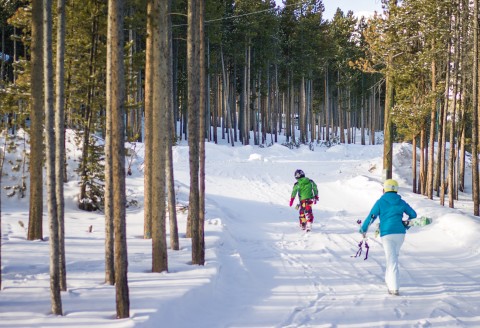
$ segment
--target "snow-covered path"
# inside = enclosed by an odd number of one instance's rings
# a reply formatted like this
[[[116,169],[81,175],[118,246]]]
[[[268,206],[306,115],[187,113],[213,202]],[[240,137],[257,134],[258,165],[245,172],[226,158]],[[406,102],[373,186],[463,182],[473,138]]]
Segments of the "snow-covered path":
[[[377,147],[339,146],[319,154],[308,151],[296,151],[296,156],[292,156],[280,145],[259,153],[251,152],[242,155],[238,150],[224,151],[224,156],[207,161],[207,216],[220,217],[225,234],[217,254],[220,265],[218,281],[212,284],[216,302],[208,302],[210,315],[197,318],[196,324],[203,327],[375,327],[480,326],[480,263],[477,252],[457,240],[463,236],[464,231],[450,233],[448,221],[452,220],[452,214],[437,218],[438,214],[445,214],[449,211],[420,196],[410,194],[407,188],[400,188],[405,194],[404,198],[412,204],[419,214],[436,217],[436,224],[423,228],[412,228],[409,232],[401,255],[402,297],[388,296],[383,280],[384,257],[380,239],[370,234],[370,255],[368,260],[352,258],[361,239],[357,232],[356,220],[365,216],[375,200],[381,195],[381,184],[377,168],[380,164],[381,149]],[[320,202],[313,209],[316,217],[312,234],[305,234],[297,229],[297,211],[288,207],[289,194],[294,183],[293,174],[296,168],[301,168],[318,183]],[[460,214],[458,220],[466,220],[478,230],[478,223]]]
[[[382,146],[339,145],[330,148],[318,147],[312,152],[306,146],[294,150],[278,145],[265,148],[207,144],[206,207],[206,266],[190,266],[190,241],[184,237],[185,214],[179,213],[181,236],[181,251],[169,251],[169,273],[150,274],[150,241],[142,239],[143,213],[141,206],[128,211],[129,280],[131,303],[131,319],[114,320],[114,287],[103,285],[103,219],[100,213],[85,213],[74,209],[73,200],[67,215],[68,292],[63,294],[65,317],[49,316],[48,271],[48,244],[39,242],[34,245],[25,241],[24,232],[16,223],[20,217],[25,223],[29,215],[21,205],[4,210],[2,251],[4,272],[3,289],[0,293],[0,327],[172,327],[176,328],[267,327],[480,327],[480,221],[467,214],[469,201],[461,201],[456,204],[466,212],[440,207],[438,202],[410,193],[409,178],[410,149],[408,145],[395,145],[394,176],[401,183],[400,193],[420,215],[434,217],[434,223],[424,228],[413,227],[409,230],[400,256],[401,297],[389,296],[383,281],[384,257],[381,241],[369,232],[369,259],[353,258],[361,238],[356,220],[363,219],[382,192],[381,171]],[[298,227],[297,211],[288,205],[294,181],[293,174],[298,167],[318,184],[320,200],[314,207],[315,221],[312,233],[304,234]],[[186,204],[189,184],[188,147],[179,145],[174,151],[178,201]],[[127,179],[128,193],[142,204],[143,178],[140,171]],[[73,181],[67,197],[74,197],[75,189]],[[17,256],[31,253],[27,263]],[[89,225],[95,226],[92,234],[86,231]]]

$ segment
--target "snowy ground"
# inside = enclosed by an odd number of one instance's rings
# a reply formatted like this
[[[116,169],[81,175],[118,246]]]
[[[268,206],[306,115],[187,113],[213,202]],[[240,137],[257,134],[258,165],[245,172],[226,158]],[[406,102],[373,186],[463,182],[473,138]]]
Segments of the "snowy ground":
[[[67,209],[66,216],[68,291],[62,293],[64,317],[50,315],[48,255],[48,242],[26,242],[26,232],[19,222],[28,223],[28,199],[2,198],[2,256],[3,288],[0,294],[0,327],[236,327],[480,327],[480,221],[471,215],[469,195],[464,193],[454,210],[410,192],[411,147],[405,144],[395,144],[394,177],[401,183],[400,194],[419,214],[435,218],[431,226],[409,229],[401,255],[401,296],[388,296],[383,280],[384,257],[381,241],[369,232],[369,259],[353,258],[360,240],[356,219],[363,219],[382,192],[382,146],[339,145],[330,148],[316,147],[313,152],[306,147],[292,150],[280,145],[269,147],[215,145],[208,143],[207,148],[206,204],[206,266],[192,266],[190,241],[184,237],[186,213],[179,213],[181,233],[181,251],[169,251],[169,273],[151,273],[151,241],[143,239],[143,177],[141,171],[141,146],[136,146],[139,153],[132,166],[134,174],[127,179],[128,196],[139,201],[139,207],[129,208],[127,220],[131,319],[115,320],[114,287],[104,285],[104,233],[102,214],[78,211],[74,206],[78,189],[74,180],[66,186]],[[314,207],[315,220],[313,233],[305,234],[299,230],[296,209],[288,207],[294,172],[299,167],[318,184],[320,201]],[[188,198],[188,148],[185,143],[174,148],[176,189],[179,202],[185,204]],[[48,236],[48,225],[45,221],[45,236]]]

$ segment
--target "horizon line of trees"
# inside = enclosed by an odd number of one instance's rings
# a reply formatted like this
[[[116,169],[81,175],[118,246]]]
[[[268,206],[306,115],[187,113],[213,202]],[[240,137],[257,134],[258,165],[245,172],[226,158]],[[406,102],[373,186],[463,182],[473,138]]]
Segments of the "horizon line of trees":
[[[466,156],[471,153],[473,214],[479,216],[478,160],[478,0],[382,0],[384,12],[367,20],[338,10],[331,20],[324,20],[322,0],[284,0],[284,7],[276,7],[275,1],[243,0],[196,1],[192,0],[124,0],[103,2],[98,0],[59,0],[54,11],[51,0],[10,1],[0,0],[1,54],[10,54],[11,61],[1,60],[0,85],[0,110],[9,132],[23,126],[30,132],[30,210],[28,240],[42,239],[44,144],[46,153],[48,209],[51,236],[55,236],[51,264],[52,313],[61,314],[60,290],[66,290],[66,271],[64,266],[62,185],[66,180],[64,161],[64,128],[79,131],[82,154],[78,172],[80,178],[79,207],[85,210],[103,210],[106,218],[106,282],[117,286],[117,314],[119,318],[129,316],[125,224],[125,141],[145,142],[145,221],[144,238],[152,239],[152,272],[168,271],[166,219],[170,220],[170,248],[178,249],[178,229],[176,223],[172,147],[179,138],[188,139],[191,171],[187,236],[192,238],[192,264],[204,265],[205,142],[218,142],[218,138],[247,145],[267,145],[278,142],[278,135],[284,133],[289,146],[335,140],[344,143],[356,143],[354,129],[361,129],[361,144],[375,144],[375,131],[384,131],[384,178],[392,177],[392,144],[396,141],[410,141],[413,148],[412,171],[413,190],[433,199],[435,192],[443,206],[447,195],[450,208],[465,187]],[[106,140],[101,147],[95,142],[97,134]],[[417,169],[417,147],[421,151]]]

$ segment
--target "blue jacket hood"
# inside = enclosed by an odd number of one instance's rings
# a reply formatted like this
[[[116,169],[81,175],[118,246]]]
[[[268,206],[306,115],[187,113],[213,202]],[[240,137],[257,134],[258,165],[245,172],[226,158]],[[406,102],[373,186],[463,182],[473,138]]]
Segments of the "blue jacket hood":
[[[410,205],[403,200],[400,195],[395,192],[387,192],[380,197],[374,205],[364,222],[361,228],[363,232],[367,231],[369,227],[375,220],[378,216],[380,219],[380,235],[382,236],[390,234],[405,234],[406,229],[402,221],[405,213],[409,219],[415,218],[417,215]]]

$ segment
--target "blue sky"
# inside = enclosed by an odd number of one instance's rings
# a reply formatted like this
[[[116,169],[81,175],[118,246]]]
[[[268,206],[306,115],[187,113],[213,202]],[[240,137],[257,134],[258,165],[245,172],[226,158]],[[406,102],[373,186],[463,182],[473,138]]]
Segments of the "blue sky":
[[[322,0],[325,7],[324,19],[331,19],[336,11],[338,7],[346,14],[350,10],[352,10],[356,16],[371,16],[375,10],[380,13],[382,12],[381,4],[381,0]],[[277,5],[282,5],[282,0],[276,0]]]
[[[346,14],[349,10],[353,10],[354,14],[360,16],[362,15],[367,16],[375,11],[382,13],[381,0],[323,0],[325,8],[325,12],[324,19],[331,19],[336,11],[337,7],[338,7]]]

